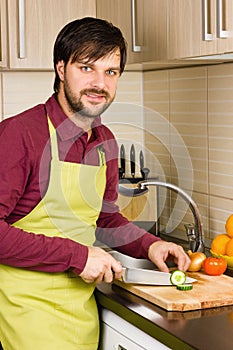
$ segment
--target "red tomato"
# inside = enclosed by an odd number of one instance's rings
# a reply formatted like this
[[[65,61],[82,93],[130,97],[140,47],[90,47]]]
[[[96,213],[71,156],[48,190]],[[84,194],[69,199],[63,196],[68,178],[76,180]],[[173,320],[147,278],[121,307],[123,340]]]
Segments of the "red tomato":
[[[211,275],[215,276],[223,274],[227,268],[227,264],[226,259],[222,258],[209,257],[205,259],[203,263],[203,266],[205,273]]]

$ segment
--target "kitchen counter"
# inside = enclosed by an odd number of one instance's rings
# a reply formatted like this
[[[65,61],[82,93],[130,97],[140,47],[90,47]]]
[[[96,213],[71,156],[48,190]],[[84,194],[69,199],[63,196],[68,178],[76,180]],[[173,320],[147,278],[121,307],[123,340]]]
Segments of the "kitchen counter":
[[[96,288],[96,298],[99,306],[108,309],[167,346],[174,350],[176,349],[180,350],[185,349],[222,350],[231,349],[233,342],[233,306],[218,307],[209,309],[181,312],[167,311],[129,292],[114,284],[110,285],[103,283]]]

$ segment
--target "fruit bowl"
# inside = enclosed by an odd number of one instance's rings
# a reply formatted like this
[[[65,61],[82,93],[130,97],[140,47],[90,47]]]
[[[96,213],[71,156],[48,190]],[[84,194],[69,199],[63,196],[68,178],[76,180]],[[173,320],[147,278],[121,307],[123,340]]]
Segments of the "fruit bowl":
[[[218,257],[224,258],[226,259],[228,268],[233,269],[233,256],[230,256],[218,254],[214,253],[211,249],[210,251],[213,257],[220,258]]]

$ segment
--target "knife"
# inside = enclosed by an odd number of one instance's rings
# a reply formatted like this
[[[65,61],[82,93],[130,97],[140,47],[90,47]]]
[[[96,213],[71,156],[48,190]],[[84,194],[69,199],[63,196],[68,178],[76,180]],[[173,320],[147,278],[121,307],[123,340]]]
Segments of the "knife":
[[[141,149],[139,156],[140,168],[141,172],[144,167],[144,157],[143,152]]]
[[[144,156],[142,150],[141,150],[139,155],[140,169],[140,170],[143,180],[147,180],[148,178],[149,172],[150,174],[150,170],[149,168],[145,168],[144,165]]]
[[[135,268],[131,268],[123,267],[122,278],[123,282],[128,283],[136,284],[153,285],[167,285],[172,286],[172,284],[170,280],[171,273],[168,273],[159,271],[143,269]],[[197,280],[186,276],[186,280],[185,284],[188,284],[196,282]]]
[[[135,148],[133,144],[131,145],[130,154],[130,163],[131,171],[131,175],[134,179],[135,175]]]
[[[125,176],[125,148],[123,144],[122,144],[120,148],[120,164],[122,171],[122,177],[120,178],[124,178]]]

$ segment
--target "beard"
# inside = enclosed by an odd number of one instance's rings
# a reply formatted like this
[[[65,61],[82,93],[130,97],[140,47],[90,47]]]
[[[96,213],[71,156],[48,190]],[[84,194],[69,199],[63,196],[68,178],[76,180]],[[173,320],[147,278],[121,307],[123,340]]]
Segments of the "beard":
[[[83,117],[90,118],[95,118],[97,117],[105,111],[110,105],[113,101],[115,96],[111,98],[108,92],[104,90],[100,90],[92,88],[93,89],[84,89],[80,91],[80,94],[78,98],[72,91],[67,81],[65,79],[64,84],[64,92],[69,108],[72,113],[76,114],[76,113]],[[106,101],[107,102],[103,104],[95,103],[93,102],[90,107],[84,105],[84,104],[81,100],[82,96],[93,93],[99,95],[98,94],[104,97]]]

